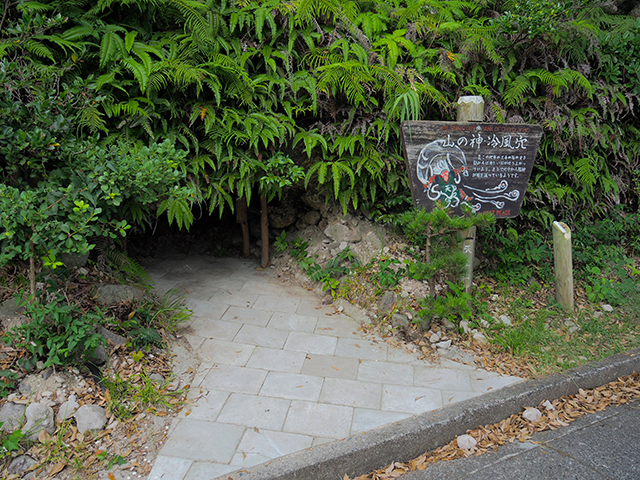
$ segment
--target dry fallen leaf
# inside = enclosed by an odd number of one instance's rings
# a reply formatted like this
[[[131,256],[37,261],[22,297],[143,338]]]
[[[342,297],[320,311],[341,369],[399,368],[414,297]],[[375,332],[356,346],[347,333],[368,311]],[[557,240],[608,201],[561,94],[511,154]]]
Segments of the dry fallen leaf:
[[[63,470],[65,468],[66,464],[62,462],[60,462],[56,464],[51,466],[48,472],[48,476],[51,477],[56,474]]]

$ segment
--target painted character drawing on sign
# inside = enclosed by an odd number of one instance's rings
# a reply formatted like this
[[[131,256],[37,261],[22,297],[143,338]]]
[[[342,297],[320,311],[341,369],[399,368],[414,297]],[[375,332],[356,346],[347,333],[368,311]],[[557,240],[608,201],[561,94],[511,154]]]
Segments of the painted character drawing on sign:
[[[432,142],[423,148],[419,155],[417,166],[417,177],[424,187],[429,199],[433,201],[441,201],[445,207],[458,207],[462,201],[469,203],[472,199],[460,187],[462,175],[468,176],[468,171],[466,159],[464,153],[459,147],[446,145],[446,140],[440,139]]]
[[[438,139],[425,146],[420,152],[417,163],[417,178],[421,182],[428,197],[432,201],[441,201],[446,208],[456,208],[463,202],[477,212],[481,210],[483,204],[489,204],[501,209],[506,205],[504,200],[516,201],[521,193],[516,189],[509,191],[509,182],[502,178],[495,187],[480,189],[464,182],[462,178],[470,176],[465,153],[448,139]]]

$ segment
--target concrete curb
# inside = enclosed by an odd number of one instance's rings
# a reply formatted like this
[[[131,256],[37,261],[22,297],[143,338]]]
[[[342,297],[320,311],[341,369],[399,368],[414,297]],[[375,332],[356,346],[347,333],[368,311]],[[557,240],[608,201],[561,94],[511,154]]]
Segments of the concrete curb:
[[[495,423],[528,407],[536,406],[543,401],[577,393],[579,388],[593,388],[630,374],[640,371],[640,348],[578,367],[563,373],[514,385],[440,409],[373,430],[341,441],[323,445],[274,460],[240,472],[220,476],[219,480],[342,480],[345,474],[352,478],[382,467],[394,461],[407,461],[447,443],[468,430],[482,425]]]

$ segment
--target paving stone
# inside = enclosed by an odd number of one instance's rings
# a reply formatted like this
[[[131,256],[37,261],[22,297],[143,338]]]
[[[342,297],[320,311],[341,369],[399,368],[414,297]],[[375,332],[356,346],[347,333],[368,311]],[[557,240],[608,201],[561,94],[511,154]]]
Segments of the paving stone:
[[[236,322],[264,327],[267,325],[273,312],[265,310],[257,310],[235,306],[231,306],[222,318],[223,321]]]
[[[385,362],[366,361],[362,361],[359,367],[357,379],[363,381],[388,384],[403,385],[413,385],[413,366],[409,365],[404,365]]]
[[[311,316],[323,317],[327,314],[334,314],[336,310],[332,307],[322,306],[319,299],[315,299],[313,300],[302,300],[296,312],[294,312],[299,314]]]
[[[349,435],[353,416],[353,408],[350,407],[297,401],[293,401],[282,431],[320,437],[325,437],[339,439],[344,438]]]
[[[147,478],[155,480],[180,480],[184,478],[194,462],[190,459],[175,457],[164,455],[158,455],[155,460],[153,467]]]
[[[335,351],[337,343],[337,338],[303,332],[291,332],[284,347],[286,350],[301,351],[306,353],[328,355],[333,355]]]
[[[254,325],[244,325],[234,339],[234,342],[260,346],[264,347],[279,348],[283,347],[289,334],[289,331],[272,328],[259,327]]]
[[[193,350],[198,350],[198,349],[202,344],[204,342],[205,338],[197,335],[187,334],[185,336],[190,345]]]
[[[259,280],[250,280],[245,283],[240,290],[241,293],[244,293],[260,295],[269,295],[278,297],[282,294],[285,289],[281,283],[277,282],[277,283],[266,282],[261,279]]]
[[[204,318],[196,318],[192,323],[190,327],[194,333],[201,337],[230,341],[235,337],[242,326],[241,324],[234,322],[229,322],[218,320],[212,320]]]
[[[326,355],[308,354],[305,358],[301,373],[329,378],[340,378],[356,380],[359,362],[358,358],[350,358],[331,355]]]
[[[167,440],[160,453],[162,455],[177,457],[194,460],[209,461],[219,463],[229,463],[233,456],[244,432],[245,428],[237,425],[232,425],[188,419],[180,419]]]
[[[312,447],[314,447],[320,445],[334,442],[338,440],[339,439],[332,438],[318,437],[314,437],[313,444],[312,442]]]
[[[473,391],[483,393],[517,383],[523,381],[520,378],[508,376],[501,376],[498,374],[491,372],[481,371],[478,371],[470,373],[471,384]]]
[[[246,364],[256,346],[220,340],[206,339],[197,351],[202,357],[203,363],[242,366]]]
[[[196,300],[190,298],[186,302],[186,306],[192,311],[193,316],[214,320],[220,320],[228,309],[228,305],[209,301]]]
[[[238,468],[232,465],[222,464],[212,462],[198,461],[194,461],[183,480],[209,480],[216,477],[236,471]],[[154,478],[148,475],[147,480],[154,480]]]
[[[187,398],[191,402],[177,415],[181,418],[188,418],[192,420],[216,421],[219,414],[231,393],[217,390],[192,389]]]
[[[294,373],[305,373],[301,371],[306,357],[305,352],[296,352],[270,348],[260,347],[256,347],[246,366],[253,368],[262,369],[275,372]]]
[[[355,380],[328,378],[325,379],[319,401],[323,403],[375,409],[379,409],[381,404],[381,397],[382,385],[378,383],[363,382]]]
[[[351,432],[352,436],[353,435],[365,432],[374,428],[392,423],[411,417],[413,415],[406,413],[385,411],[360,408],[355,408]]]
[[[481,394],[473,391],[447,390],[442,390],[443,407],[452,404],[472,398]]]
[[[357,331],[360,325],[351,318],[344,315],[338,315],[329,317],[325,316],[319,318],[314,334],[326,335],[354,339],[363,339],[363,335]]]
[[[267,371],[245,367],[225,366],[213,367],[207,374],[201,384],[203,388],[250,394],[257,394],[262,386],[263,382],[267,375]]]
[[[270,372],[269,373],[259,394],[263,396],[274,397],[297,400],[317,401],[321,392],[324,380],[324,378],[307,375],[286,373]]]
[[[463,371],[443,368],[414,366],[414,384],[417,386],[424,386],[432,388],[465,391],[472,391],[471,380],[468,373]]]
[[[262,428],[274,430],[281,430],[291,401],[278,398],[271,398],[260,396],[247,395],[234,393],[229,398],[221,412],[217,420],[218,422],[242,425],[249,427]]]
[[[241,292],[231,289],[222,288],[221,290],[213,294],[209,300],[210,303],[214,303],[222,305],[250,308],[254,304],[257,299],[258,295],[256,294],[245,292]]]
[[[267,310],[271,312],[296,313],[301,301],[300,299],[292,298],[285,298],[278,296],[260,295],[254,304],[252,308],[263,310]]]
[[[430,389],[422,387],[409,387],[394,385],[383,385],[381,406],[382,410],[415,414],[419,414],[442,407],[442,395],[440,390]]]
[[[231,463],[235,465],[244,466],[248,466],[247,463],[254,465],[296,452],[311,447],[313,441],[313,437],[276,431],[247,429],[238,448],[238,452]],[[248,462],[243,459],[237,458],[239,455],[245,457]]]
[[[335,355],[360,359],[365,360],[371,360],[385,362],[387,355],[387,345],[383,343],[374,344],[365,338],[354,339],[344,338],[339,338],[336,349]]]
[[[416,352],[412,353],[403,348],[397,348],[390,345],[389,344],[387,352],[387,362],[426,366],[430,364],[424,360],[419,360],[420,354]]]
[[[318,321],[318,317],[279,312],[274,312],[267,326],[269,328],[274,328],[282,330],[296,331],[313,333],[316,325]]]

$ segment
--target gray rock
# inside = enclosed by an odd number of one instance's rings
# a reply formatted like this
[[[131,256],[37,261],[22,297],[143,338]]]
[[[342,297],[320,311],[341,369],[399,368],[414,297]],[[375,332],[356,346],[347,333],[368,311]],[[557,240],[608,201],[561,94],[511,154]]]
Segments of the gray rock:
[[[477,334],[476,332],[473,336],[474,341],[482,345],[484,345],[488,343],[488,339],[485,337],[483,333],[479,332]]]
[[[614,310],[612,306],[608,304],[605,304],[601,305],[601,307],[604,312],[610,313]]]
[[[164,383],[164,377],[161,375],[157,373],[154,373],[149,376],[149,379],[155,383]]]
[[[309,225],[317,225],[320,221],[322,217],[321,216],[320,212],[316,210],[313,210],[306,213],[303,218],[304,222]]]
[[[36,441],[40,432],[45,429],[50,435],[54,433],[55,429],[54,414],[53,410],[51,407],[41,403],[33,403],[28,405],[25,411],[26,422],[22,429],[22,430],[30,441]]]
[[[452,331],[456,329],[456,325],[452,322],[449,320],[443,320],[443,324],[446,330],[448,331]]]
[[[447,341],[442,341],[435,344],[435,346],[439,349],[449,349],[452,345],[452,340],[445,340]]]
[[[506,326],[512,326],[512,322],[510,318],[506,315],[501,315],[499,318],[500,322]]]
[[[63,422],[74,416],[79,407],[79,405],[72,396],[69,400],[63,403],[59,408],[56,418],[58,422]]]
[[[15,327],[29,323],[30,320],[21,313],[24,312],[24,307],[18,307],[15,302],[15,299],[11,298],[4,301],[0,306],[0,325],[5,332]]]
[[[442,336],[441,332],[437,332],[439,333],[433,333],[430,337],[429,339],[431,343],[435,343],[439,342]]]
[[[333,303],[333,299],[332,295],[325,295],[322,300],[321,303],[324,305],[329,305]]]
[[[313,210],[319,211],[322,215],[326,215],[328,211],[328,207],[326,203],[325,197],[315,194],[307,193],[301,197],[301,201],[306,205]]]
[[[99,406],[86,404],[79,408],[74,415],[77,425],[78,431],[83,434],[87,431],[99,431],[103,429],[106,424],[107,419],[106,416],[105,409]]]
[[[543,405],[547,411],[554,411],[555,409],[555,408],[549,400],[545,400],[545,402],[543,402]]]
[[[542,417],[541,411],[536,408],[527,408],[522,414],[523,418],[531,422],[535,422],[540,420]]]
[[[137,287],[125,285],[108,284],[104,285],[101,285],[97,288],[96,299],[101,305],[112,305],[117,304],[123,301],[135,299],[141,299],[144,295],[144,291]]]
[[[325,235],[336,242],[342,243],[343,242],[352,243],[356,243],[362,241],[362,236],[358,231],[340,223],[336,223],[328,225],[324,232]]]
[[[466,334],[471,333],[471,329],[469,325],[469,322],[465,320],[460,322],[460,327],[463,331]]]
[[[397,297],[395,293],[390,291],[387,291],[378,299],[376,303],[378,307],[383,313],[388,314],[392,311],[397,301]]]
[[[594,312],[593,317],[593,318],[598,319],[603,317],[604,316],[603,312],[601,312],[597,311],[599,312]]]
[[[281,229],[288,227],[296,223],[298,216],[298,212],[290,204],[284,203],[276,207],[270,207],[268,216],[269,222],[269,226],[274,228]]]
[[[115,333],[101,326],[97,327],[97,333],[101,334],[108,342],[117,345],[122,345],[126,344],[127,340],[124,336]]]
[[[11,475],[16,475],[20,476],[31,466],[36,463],[36,460],[27,455],[20,455],[13,460],[7,469],[7,473]]]
[[[61,262],[68,268],[79,268],[83,267],[87,264],[89,253],[82,254],[74,253],[60,253],[57,259]]]
[[[469,435],[464,434],[466,435],[460,435],[457,439],[457,443],[458,447],[464,450],[471,450],[476,447],[477,443],[477,442],[474,438]]]
[[[12,402],[8,402],[0,407],[0,423],[3,423],[2,427],[2,431],[7,432],[12,432],[20,427],[24,419],[26,405],[17,404]]]
[[[395,327],[400,328],[404,328],[409,326],[410,322],[407,316],[403,314],[398,313],[394,313],[396,314],[393,314],[390,320],[392,325]]]

